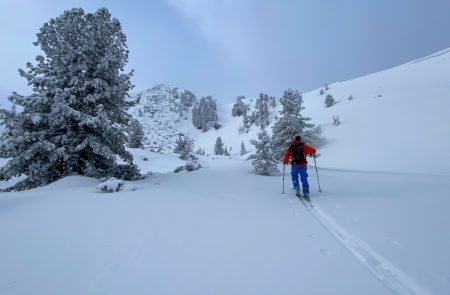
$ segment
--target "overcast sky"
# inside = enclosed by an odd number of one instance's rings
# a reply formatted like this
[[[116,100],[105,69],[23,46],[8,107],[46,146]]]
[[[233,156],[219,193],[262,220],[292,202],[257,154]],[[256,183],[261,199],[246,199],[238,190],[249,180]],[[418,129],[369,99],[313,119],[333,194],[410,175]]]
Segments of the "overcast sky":
[[[42,52],[31,43],[36,41],[36,34],[41,26],[51,18],[57,17],[65,10],[75,7],[81,7],[87,12],[92,12],[101,7],[107,7],[114,17],[118,18],[128,39],[130,53],[129,68],[136,70],[132,81],[136,86],[133,91],[145,90],[156,84],[163,83],[191,90],[199,97],[209,95],[222,102],[232,102],[238,95],[255,96],[261,91],[279,97],[285,88],[294,88],[304,92],[321,87],[325,82],[330,83],[354,78],[391,67],[450,47],[450,0],[255,0],[115,0],[111,1],[89,0],[0,0],[0,105],[5,106],[6,97],[13,91],[28,95],[32,91],[16,71]]]

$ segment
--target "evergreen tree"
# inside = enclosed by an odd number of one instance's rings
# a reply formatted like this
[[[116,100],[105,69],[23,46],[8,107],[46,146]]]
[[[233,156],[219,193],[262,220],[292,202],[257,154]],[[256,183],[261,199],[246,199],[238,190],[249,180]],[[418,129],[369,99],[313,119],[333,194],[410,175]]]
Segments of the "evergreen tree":
[[[247,106],[245,105],[243,101],[246,98],[243,96],[239,96],[237,97],[237,101],[233,106],[232,111],[232,115],[233,117],[245,115],[247,110]]]
[[[199,147],[195,153],[198,155],[205,155],[206,154],[205,150]]]
[[[325,103],[326,107],[330,107],[335,104],[335,100],[333,96],[329,94],[328,94],[325,99]]]
[[[240,154],[242,156],[247,153],[247,151],[243,141],[241,141],[241,145]]]
[[[329,87],[327,83],[325,83],[324,86],[325,91],[328,91],[329,89]]]
[[[130,129],[129,144],[127,145],[131,148],[143,148],[144,146],[143,142],[144,138],[144,133],[142,125],[138,120],[134,119],[131,120]]]
[[[273,108],[277,107],[276,106],[276,98],[274,96],[270,96],[269,99],[269,105]]]
[[[322,95],[324,95],[325,91],[322,89],[321,88],[319,94]]]
[[[112,18],[106,7],[87,14],[81,8],[75,8],[44,24],[37,36],[37,40],[34,45],[39,46],[46,56],[36,56],[37,66],[27,62],[28,71],[19,70],[20,74],[28,80],[28,84],[33,86],[33,93],[25,97],[16,93],[9,97],[10,101],[21,107],[22,111],[18,115],[11,138],[2,144],[1,148],[14,153],[14,157],[0,171],[0,180],[7,180],[14,176],[23,174],[27,177],[10,189],[22,190],[46,184],[73,173],[94,177],[114,176],[132,179],[140,176],[137,168],[132,162],[132,156],[124,147],[126,138],[123,131],[128,124],[130,116],[126,111],[130,105],[125,99],[132,86],[130,81],[131,73],[126,74],[122,72],[128,60],[128,50],[126,44],[126,38],[117,19]],[[116,157],[121,158],[126,164],[117,164]]]
[[[254,116],[254,120],[256,125],[261,127],[261,129],[263,129],[267,126],[268,126],[270,122],[269,121],[269,98],[267,94],[260,93],[259,97],[256,101],[256,112]]]
[[[199,104],[194,107],[192,111],[192,120],[193,124],[196,128],[201,130],[206,131],[213,127],[216,129],[220,128],[220,125],[218,124],[218,120],[216,103],[211,96],[207,96],[206,98],[204,97],[200,100]]]
[[[311,119],[303,116],[299,113],[305,108],[301,106],[303,102],[301,94],[297,90],[287,89],[280,100],[283,107],[282,111],[280,113],[280,117],[274,125],[272,129],[272,137],[273,149],[277,158],[281,159],[285,150],[295,135],[301,134],[304,142],[311,143],[313,137],[320,137],[321,127],[314,127],[314,124],[308,123]]]
[[[250,119],[248,115],[246,114],[244,114],[243,117],[243,130],[244,128],[245,132],[249,132],[248,131],[251,126]]]
[[[274,154],[272,150],[272,145],[270,139],[270,137],[265,129],[258,133],[258,141],[254,140],[251,140],[251,143],[255,146],[256,150],[255,154],[250,155],[246,160],[252,160],[252,164],[257,174],[262,175],[271,175],[279,171],[277,165],[277,161],[274,157]]]
[[[216,139],[216,141],[214,149],[214,154],[217,155],[224,155],[225,151],[224,150],[224,144],[220,136]]]
[[[181,135],[180,133],[179,138],[176,142],[176,148],[175,146],[174,152],[180,154],[180,159],[187,160],[188,160],[190,156],[193,151],[193,142],[189,137],[182,134]]]

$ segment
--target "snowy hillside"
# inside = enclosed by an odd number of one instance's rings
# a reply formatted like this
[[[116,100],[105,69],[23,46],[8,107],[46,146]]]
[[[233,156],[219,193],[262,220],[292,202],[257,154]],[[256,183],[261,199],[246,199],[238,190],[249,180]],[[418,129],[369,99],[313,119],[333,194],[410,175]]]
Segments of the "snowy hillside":
[[[132,99],[137,101],[136,105],[128,111],[142,124],[146,138],[144,143],[145,147],[155,152],[170,153],[175,147],[175,142],[178,137],[178,135],[185,125],[192,125],[191,120],[191,109],[196,100],[195,96],[184,96],[186,91],[166,85],[158,85],[145,91],[134,94]]]
[[[427,57],[387,70],[352,80],[331,84],[323,96],[319,94],[319,89],[303,95],[304,105],[303,115],[312,118],[311,122],[323,126],[323,135],[329,143],[319,149],[321,156],[319,160],[322,167],[374,171],[405,172],[450,175],[450,157],[447,153],[450,149],[450,133],[447,128],[450,124],[450,50],[448,49]],[[224,128],[204,133],[196,133],[195,142],[207,150],[212,149],[215,139],[221,135],[226,145],[232,146],[233,150],[238,153],[242,139],[249,150],[253,147],[249,143],[249,139],[256,139],[259,127],[253,126],[248,133],[240,133],[239,128],[242,124],[242,117],[231,117],[232,104],[219,107],[220,112],[219,117]],[[336,104],[328,108],[324,104],[326,94],[330,94],[336,99]],[[278,104],[277,108],[271,110],[272,115],[271,126],[282,107]],[[333,126],[333,116],[339,116],[341,125]],[[347,99],[351,95],[353,100]],[[267,131],[272,132],[270,126]]]
[[[448,153],[450,149],[450,133],[448,129],[450,125],[450,48],[427,57],[397,67],[349,81],[331,84],[326,94],[332,94],[338,103],[327,109],[324,104],[325,96],[319,95],[319,90],[304,95],[305,107],[304,113],[323,125],[325,137],[330,141],[321,151],[323,156],[320,162],[327,167],[366,170],[442,174],[450,175],[450,157]],[[342,124],[338,126],[332,126],[333,116],[338,116]],[[350,95],[354,96],[354,100],[347,100]]]

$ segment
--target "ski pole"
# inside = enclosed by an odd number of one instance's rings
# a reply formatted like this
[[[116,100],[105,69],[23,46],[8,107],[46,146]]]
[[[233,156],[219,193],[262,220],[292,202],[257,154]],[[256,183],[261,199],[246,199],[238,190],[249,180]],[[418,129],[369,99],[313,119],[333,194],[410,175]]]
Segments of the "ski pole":
[[[314,160],[316,173],[318,182],[319,190],[319,192],[322,192],[320,184],[318,172],[317,167],[316,161],[316,157],[315,155],[313,156]]]
[[[285,166],[287,165],[283,164],[283,185],[282,194],[284,194],[284,190],[285,176]]]

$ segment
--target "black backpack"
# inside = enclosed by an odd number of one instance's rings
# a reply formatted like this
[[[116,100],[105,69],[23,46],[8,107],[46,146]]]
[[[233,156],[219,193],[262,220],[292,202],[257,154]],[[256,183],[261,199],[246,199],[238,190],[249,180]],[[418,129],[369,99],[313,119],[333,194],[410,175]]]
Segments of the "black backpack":
[[[303,143],[294,143],[296,144],[291,144],[291,148],[290,146],[291,151],[291,155],[292,161],[291,159],[291,164],[296,165],[302,164],[307,162],[304,154],[304,150]]]

